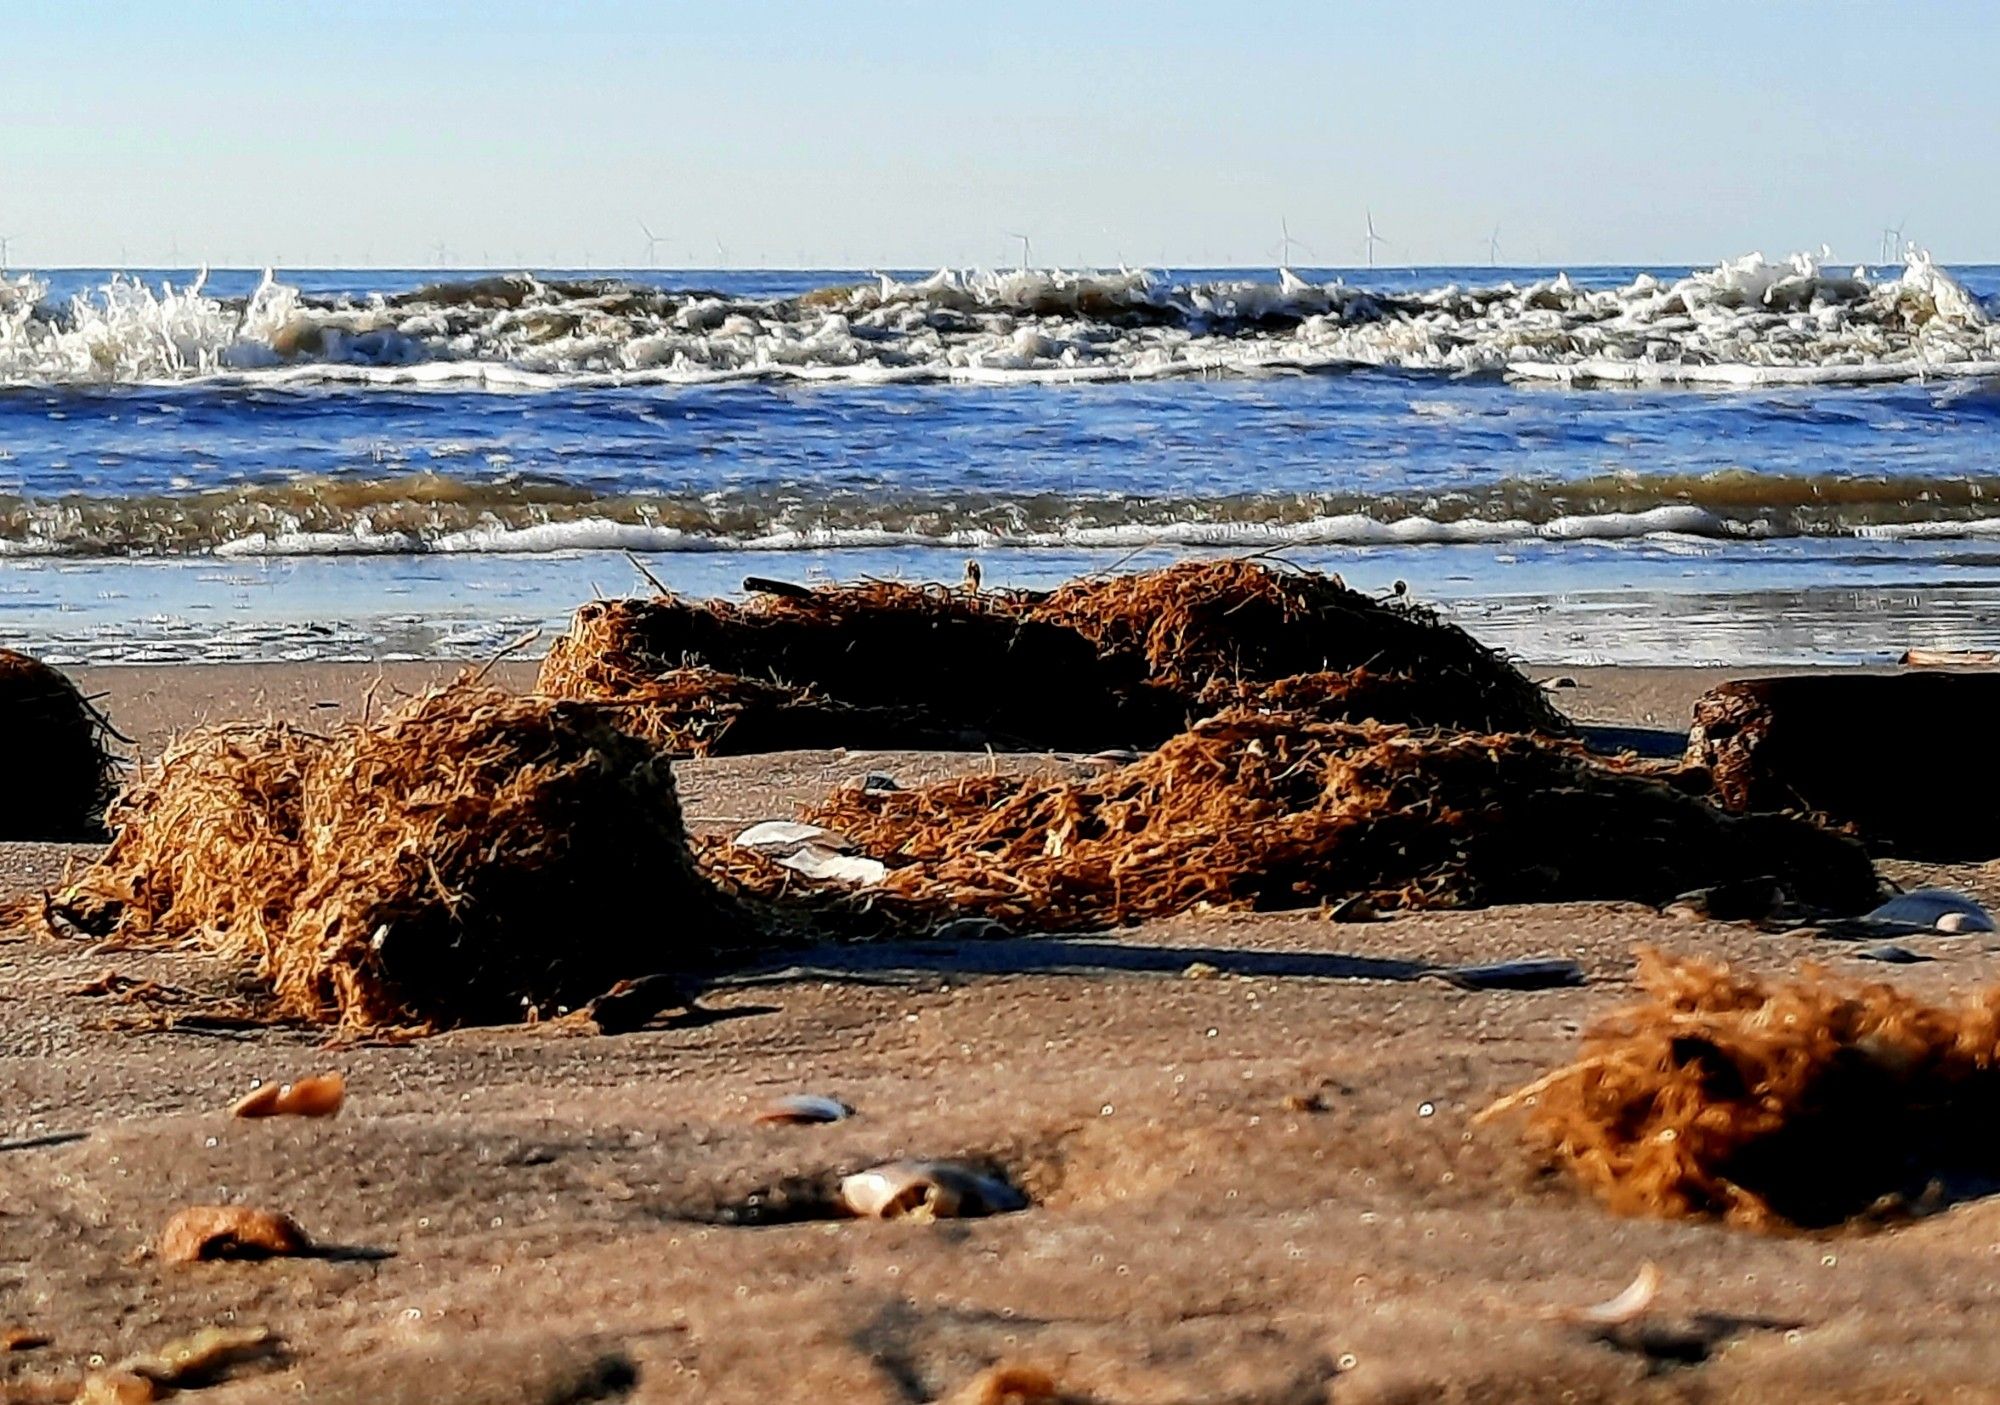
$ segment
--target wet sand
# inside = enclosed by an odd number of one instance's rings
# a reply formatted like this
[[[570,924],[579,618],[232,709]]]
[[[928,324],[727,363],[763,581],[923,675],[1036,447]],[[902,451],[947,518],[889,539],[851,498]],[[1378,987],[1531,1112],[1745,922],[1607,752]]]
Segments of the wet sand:
[[[1507,1127],[1473,1127],[1479,1108],[1569,1056],[1580,1026],[1627,997],[1634,944],[1723,955],[1763,971],[1814,961],[1940,996],[2000,980],[2000,952],[1982,936],[1913,941],[1936,961],[1894,969],[1854,959],[1849,949],[1610,904],[1563,904],[1334,924],[1314,914],[1184,916],[1105,937],[829,948],[786,954],[705,996],[708,1015],[613,1039],[518,1030],[468,1031],[407,1046],[331,1048],[299,1031],[138,1032],[107,1028],[132,1007],[74,992],[108,968],[201,992],[226,993],[233,976],[200,957],[0,941],[0,1322],[49,1336],[50,1346],[0,1354],[0,1382],[45,1378],[221,1322],[271,1328],[290,1345],[292,1364],[188,1397],[200,1401],[548,1403],[603,1398],[631,1370],[628,1400],[913,1402],[947,1398],[991,1361],[1046,1367],[1073,1393],[1100,1402],[1543,1400],[1979,1400],[2000,1397],[2000,1198],[1885,1232],[1768,1238],[1710,1225],[1621,1220],[1532,1169]],[[314,725],[450,670],[283,667],[86,670],[78,676],[147,753],[190,721],[272,715]],[[788,1176],[824,1176],[900,1155],[990,1157],[1033,1195],[1026,1213],[936,1226],[827,1221],[745,1229],[708,1223],[716,1211]],[[678,766],[687,813],[705,827],[770,816],[870,769],[910,782],[991,763],[983,755],[800,753]],[[133,1258],[178,1206],[227,1200],[285,1210],[341,1256],[175,1268]],[[1719,670],[1561,669],[1560,705],[1592,722],[1672,728]],[[1654,1354],[1552,1323],[1545,1310],[1610,1297],[1648,1260],[1664,1270]],[[254,1082],[331,1068],[349,1076],[349,1108],[328,1123],[232,1122],[222,1110]],[[1540,993],[1464,992],[1421,973],[1429,965],[1543,954],[1575,956],[1591,984]],[[760,1127],[749,1118],[763,1098],[798,1090],[840,1095],[861,1115],[830,1127]],[[75,848],[0,845],[0,879],[14,892],[53,879]],[[2000,870],[1899,866],[1896,877],[1948,881],[2000,902]]]

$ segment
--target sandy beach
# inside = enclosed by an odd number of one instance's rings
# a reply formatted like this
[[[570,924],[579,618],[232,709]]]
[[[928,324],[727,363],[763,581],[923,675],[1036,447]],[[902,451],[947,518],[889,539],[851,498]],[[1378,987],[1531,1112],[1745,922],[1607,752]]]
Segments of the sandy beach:
[[[524,1028],[466,1031],[403,1045],[334,1047],[297,1029],[130,1029],[131,1004],[83,991],[107,972],[225,996],[238,977],[211,958],[19,939],[0,954],[0,1324],[47,1343],[0,1354],[0,1396],[221,1323],[271,1329],[292,1354],[283,1367],[202,1392],[203,1401],[432,1402],[544,1405],[588,1399],[907,1402],[948,1399],[994,1362],[1044,1368],[1072,1398],[1103,1402],[1546,1400],[1975,1400],[2000,1396],[1994,1280],[2000,1201],[1974,1201],[1890,1231],[1770,1236],[1710,1224],[1622,1219],[1534,1166],[1508,1125],[1472,1125],[1480,1108],[1573,1055],[1579,1028],[1629,997],[1634,946],[1718,955],[1760,972],[1818,963],[1941,998],[2000,979],[1990,937],[1912,940],[1933,962],[1893,969],[1853,958],[1852,947],[1667,916],[1630,904],[1556,904],[1334,923],[1314,913],[1192,915],[1081,940],[1039,937],[812,948],[724,978],[690,1015],[638,1035],[582,1037]],[[451,673],[450,666],[275,666],[80,670],[79,681],[148,757],[179,728],[221,718],[343,719]],[[716,1222],[719,1212],[792,1177],[822,1178],[900,1156],[971,1157],[1001,1166],[1034,1200],[1025,1213],[937,1225],[830,1221],[749,1227]],[[679,763],[675,772],[694,828],[775,817],[867,770],[911,782],[994,764],[983,754],[816,752]],[[338,1254],[316,1259],[174,1266],[135,1257],[178,1207],[229,1200],[286,1211]],[[1596,723],[1674,729],[1713,669],[1532,669],[1571,716]],[[349,1106],[333,1121],[234,1121],[225,1109],[253,1084],[333,1069],[349,1078]],[[1589,984],[1543,992],[1463,991],[1423,973],[1432,966],[1533,955],[1574,956]],[[1664,1275],[1652,1336],[1612,1343],[1551,1317],[1614,1295],[1649,1261]],[[833,1126],[763,1126],[751,1115],[773,1095],[838,1095],[860,1114]],[[10,894],[51,882],[89,846],[7,845],[1,870]],[[2000,900],[1989,870],[1889,864],[1885,872]],[[518,687],[533,666],[503,662],[492,676]]]

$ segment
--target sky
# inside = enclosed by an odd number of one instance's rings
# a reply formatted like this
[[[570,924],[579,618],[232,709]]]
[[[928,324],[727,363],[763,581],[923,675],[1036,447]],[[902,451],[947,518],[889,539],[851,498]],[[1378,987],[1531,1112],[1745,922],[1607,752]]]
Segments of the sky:
[[[908,268],[1013,264],[1026,234],[1035,264],[1271,265],[1284,224],[1299,266],[1358,265],[1371,211],[1389,264],[1485,263],[1496,226],[1500,261],[1518,264],[1692,263],[1831,245],[1841,260],[1876,259],[1889,224],[1948,263],[1999,260],[2000,5],[1985,3],[1639,3],[1402,0],[1398,3],[887,3],[372,0],[10,1],[0,33],[9,58],[0,92],[0,228],[16,266],[645,266]]]

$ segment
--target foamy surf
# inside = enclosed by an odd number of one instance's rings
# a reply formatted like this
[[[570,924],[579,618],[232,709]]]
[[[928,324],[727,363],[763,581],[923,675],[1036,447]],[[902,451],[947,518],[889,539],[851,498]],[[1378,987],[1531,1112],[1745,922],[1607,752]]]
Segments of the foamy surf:
[[[1645,274],[1618,288],[1583,288],[1567,278],[1390,293],[1297,277],[1177,282],[1146,271],[943,271],[921,280],[880,279],[788,297],[754,298],[602,280],[564,280],[516,274],[427,287],[412,293],[309,297],[269,274],[248,298],[211,297],[203,282],[153,287],[122,277],[58,303],[32,275],[0,281],[0,384],[173,384],[204,380],[271,386],[428,387],[523,392],[596,385],[710,385],[763,379],[846,385],[1072,383],[1377,368],[1448,375],[1488,374],[1565,384],[1755,386],[1841,384],[2000,374],[2000,330],[1986,305],[1922,253],[1890,275],[1828,268],[1808,254],[1774,262],[1752,254],[1669,282]]]

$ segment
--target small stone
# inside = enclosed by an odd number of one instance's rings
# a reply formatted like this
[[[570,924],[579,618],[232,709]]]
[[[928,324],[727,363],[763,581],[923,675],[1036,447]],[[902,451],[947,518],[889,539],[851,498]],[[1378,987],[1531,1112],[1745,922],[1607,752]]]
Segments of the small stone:
[[[168,1263],[188,1263],[226,1259],[256,1259],[309,1254],[313,1246],[301,1227],[287,1215],[241,1206],[197,1206],[184,1209],[172,1218],[162,1232],[157,1245],[159,1256]]]

